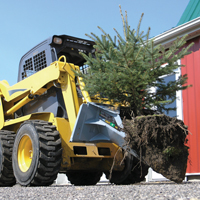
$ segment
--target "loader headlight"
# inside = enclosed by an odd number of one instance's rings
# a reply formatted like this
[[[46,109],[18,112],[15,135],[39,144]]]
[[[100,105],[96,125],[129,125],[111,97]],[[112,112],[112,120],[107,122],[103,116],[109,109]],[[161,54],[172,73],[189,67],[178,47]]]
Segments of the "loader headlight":
[[[58,37],[54,37],[53,40],[54,43],[57,44],[61,45],[63,41],[62,40],[62,39]]]

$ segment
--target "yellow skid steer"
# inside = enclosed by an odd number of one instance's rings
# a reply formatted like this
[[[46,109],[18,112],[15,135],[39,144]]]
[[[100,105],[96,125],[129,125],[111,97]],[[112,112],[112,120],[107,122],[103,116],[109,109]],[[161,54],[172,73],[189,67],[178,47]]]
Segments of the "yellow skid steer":
[[[138,165],[138,157],[134,150],[130,150],[129,153],[125,153],[126,146],[124,144],[124,140],[125,134],[122,130],[122,121],[118,111],[112,106],[95,103],[84,89],[84,84],[79,77],[75,77],[73,70],[80,70],[84,73],[87,73],[87,66],[84,66],[85,59],[78,53],[81,52],[94,54],[93,42],[91,41],[64,35],[54,35],[33,48],[21,58],[19,66],[18,82],[11,87],[6,80],[0,81],[0,186],[13,186],[16,182],[23,186],[42,186],[51,185],[57,177],[57,173],[65,173],[72,184],[77,185],[95,185],[100,179],[104,172],[108,178],[110,175],[110,182],[117,184],[128,184],[142,181],[149,170],[147,166]]]

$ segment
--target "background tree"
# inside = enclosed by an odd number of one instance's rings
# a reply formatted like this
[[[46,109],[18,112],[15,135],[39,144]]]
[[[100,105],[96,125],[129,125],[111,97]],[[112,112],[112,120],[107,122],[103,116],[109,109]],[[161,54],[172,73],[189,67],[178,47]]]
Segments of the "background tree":
[[[123,16],[120,6],[120,11],[122,19],[124,36],[122,37],[115,28],[116,35],[113,40],[110,35],[105,32],[102,28],[98,27],[102,32],[101,38],[93,33],[91,35],[87,35],[95,42],[94,48],[96,49],[95,56],[85,54],[81,53],[86,60],[86,63],[89,67],[88,74],[77,74],[82,77],[86,85],[85,89],[92,95],[98,94],[101,99],[106,98],[113,103],[119,103],[129,105],[135,116],[142,115],[143,108],[151,109],[151,108],[156,106],[158,110],[165,110],[176,109],[174,108],[165,108],[165,105],[169,104],[175,101],[176,97],[176,91],[185,89],[189,86],[186,85],[187,75],[181,75],[178,80],[172,81],[166,84],[161,76],[165,75],[174,74],[176,69],[183,66],[176,61],[191,52],[188,51],[192,44],[186,47],[186,36],[177,39],[170,48],[166,51],[162,45],[155,45],[153,39],[149,39],[150,27],[146,33],[140,30],[140,26],[143,15],[141,17],[137,29],[131,29],[128,23],[127,17],[127,13]],[[165,67],[161,67],[163,63],[168,63]],[[152,88],[156,88],[156,90],[152,90]]]

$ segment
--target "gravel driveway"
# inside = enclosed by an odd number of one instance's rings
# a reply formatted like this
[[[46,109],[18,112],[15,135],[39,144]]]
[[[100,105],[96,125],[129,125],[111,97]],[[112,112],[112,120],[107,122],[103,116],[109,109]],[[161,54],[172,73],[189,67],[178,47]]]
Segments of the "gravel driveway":
[[[152,182],[148,183],[143,183],[132,185],[128,185],[120,186],[108,184],[99,184],[95,186],[83,186],[61,185],[53,185],[49,187],[22,187],[18,185],[11,187],[0,187],[0,199],[13,199],[17,200],[32,199],[36,200],[45,199],[53,199],[57,200],[62,199],[68,199],[72,200],[81,199],[103,199],[101,200],[110,199],[128,199],[126,200],[135,199],[157,199],[155,200],[164,199],[169,199],[186,200],[184,199],[193,200],[200,199],[200,182],[186,182],[181,184],[177,184],[170,182]]]

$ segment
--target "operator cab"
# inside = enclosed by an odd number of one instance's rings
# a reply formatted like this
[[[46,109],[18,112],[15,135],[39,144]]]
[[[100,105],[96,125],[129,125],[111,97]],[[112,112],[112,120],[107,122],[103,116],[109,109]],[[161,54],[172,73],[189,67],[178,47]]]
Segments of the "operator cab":
[[[84,65],[85,59],[78,52],[82,52],[88,55],[90,53],[94,54],[95,50],[93,47],[94,42],[87,40],[82,39],[73,37],[66,35],[55,35],[45,40],[33,48],[24,55],[20,60],[18,78],[18,82],[47,67],[53,62],[58,60],[60,56],[64,55],[68,63],[72,63],[80,67],[80,69],[84,74],[84,70],[87,66]],[[17,111],[16,114],[17,117],[39,112],[49,112],[53,113],[55,117],[68,118],[62,94],[61,89],[55,86],[53,86],[43,94],[39,96],[35,97],[35,99],[30,102]]]
[[[92,41],[87,40],[74,37],[66,35],[55,35],[45,40],[33,48],[29,51],[21,58],[19,66],[18,81],[18,82],[50,65],[53,62],[57,60],[60,56],[64,55],[66,58],[68,63],[72,63],[79,66],[81,70],[84,70],[84,64],[85,60],[84,59],[79,53],[80,52],[87,54],[91,53],[94,54],[95,50],[92,45],[96,44]]]

